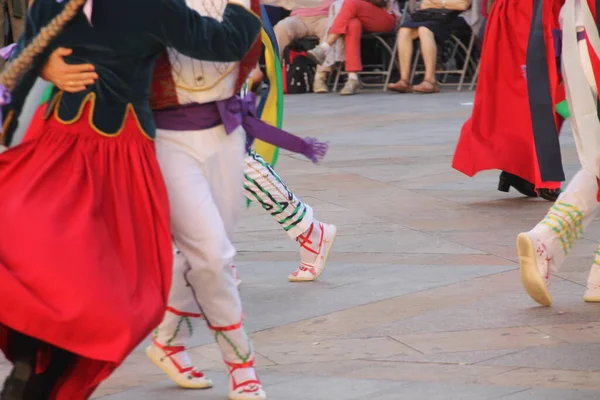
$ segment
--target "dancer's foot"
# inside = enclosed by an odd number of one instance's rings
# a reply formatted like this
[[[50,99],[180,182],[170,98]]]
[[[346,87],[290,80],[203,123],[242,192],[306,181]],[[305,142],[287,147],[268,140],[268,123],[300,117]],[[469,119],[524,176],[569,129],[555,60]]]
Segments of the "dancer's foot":
[[[16,360],[10,373],[5,380],[3,388],[0,394],[0,399],[5,400],[18,400],[27,399],[27,394],[31,395],[31,385],[35,376],[35,365],[36,367],[35,357],[30,360]]]
[[[337,233],[337,229],[335,225],[325,224],[315,220],[307,232],[297,238],[300,245],[301,262],[299,268],[288,277],[289,281],[294,282],[303,282],[316,280],[324,271],[327,261],[329,253],[335,241]]]
[[[509,192],[510,188],[512,187],[522,194],[529,197],[539,197],[535,189],[535,185],[513,174],[506,172],[502,172],[499,179],[499,183],[498,190],[504,192]]]
[[[211,380],[205,377],[203,373],[195,369],[184,346],[163,346],[153,340],[153,344],[147,347],[145,352],[152,362],[162,370],[173,381],[182,388],[191,389],[203,389],[210,388],[214,385]]]
[[[539,197],[549,201],[554,202],[558,199],[559,195],[563,192],[562,191],[559,187],[559,189],[539,189]]]
[[[10,331],[8,339],[10,356],[13,362],[13,368],[5,381],[4,386],[0,394],[0,399],[7,400],[49,399],[55,388],[73,364],[74,355],[66,350],[58,348],[18,332]],[[42,353],[44,361],[39,361]],[[42,370],[37,369],[43,364]]]
[[[528,294],[537,302],[544,306],[550,306],[552,302],[552,297],[548,289],[551,257],[547,247],[543,240],[531,231],[519,234],[517,238],[517,247],[519,259],[521,281]]]
[[[230,385],[229,400],[264,400],[267,398],[266,394],[253,366],[255,361],[253,360],[243,364],[237,364],[226,362],[226,364],[229,370],[229,383]]]
[[[238,271],[234,264],[232,266],[234,273],[234,277],[236,285],[239,288],[242,283],[242,280],[240,279]]]
[[[600,302],[600,248],[596,253],[596,260],[594,264],[591,268],[587,281],[586,290],[584,296],[584,300],[587,302]]]

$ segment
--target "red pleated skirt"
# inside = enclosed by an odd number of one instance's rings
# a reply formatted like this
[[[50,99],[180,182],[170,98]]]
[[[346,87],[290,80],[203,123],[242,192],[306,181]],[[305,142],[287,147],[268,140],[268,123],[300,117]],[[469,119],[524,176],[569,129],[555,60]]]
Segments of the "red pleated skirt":
[[[0,155],[0,348],[10,357],[7,347],[7,327],[75,353],[77,357],[74,367],[52,397],[59,400],[87,399],[95,389],[161,321],[166,308],[171,278],[172,251],[167,194],[158,165],[152,140],[145,136],[133,113],[129,112],[121,133],[115,136],[103,135],[89,124],[91,104],[87,103],[80,119],[73,123],[61,123],[54,117],[43,123],[37,118],[38,128],[21,144]]]
[[[480,65],[480,73],[476,91],[472,116],[463,126],[453,161],[453,168],[471,177],[482,170],[497,169],[512,173],[535,184],[536,188],[560,188],[560,182],[542,182],[534,141],[525,69],[528,40],[533,12],[533,0],[496,0],[488,17]],[[559,96],[558,77],[551,74],[551,87],[555,89],[554,97]],[[552,46],[552,42],[547,40],[547,46]],[[551,37],[551,27],[547,34]],[[552,58],[548,62],[556,62]],[[550,13],[556,12],[550,9]]]

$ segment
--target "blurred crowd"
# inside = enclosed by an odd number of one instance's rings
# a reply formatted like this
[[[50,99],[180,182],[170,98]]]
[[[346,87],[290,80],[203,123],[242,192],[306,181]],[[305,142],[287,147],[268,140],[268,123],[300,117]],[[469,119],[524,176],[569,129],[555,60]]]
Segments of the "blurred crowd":
[[[295,70],[314,67],[314,73],[308,73],[312,81],[308,91],[316,93],[326,93],[330,90],[331,72],[341,67],[347,79],[340,92],[343,96],[359,93],[361,85],[360,76],[363,71],[364,58],[371,54],[368,46],[376,46],[378,42],[365,40],[364,33],[388,34],[391,46],[397,45],[398,68],[394,68],[394,76],[399,79],[388,85],[388,90],[398,93],[436,93],[441,89],[435,74],[442,62],[443,48],[452,34],[468,44],[472,32],[478,33],[483,23],[478,5],[467,0],[453,8],[465,8],[465,11],[449,10],[441,15],[434,13],[419,14],[419,7],[426,1],[366,0],[323,0],[321,7],[288,11],[275,7],[268,7],[268,13],[276,35],[281,58],[288,73],[295,57],[290,57],[289,48],[307,38],[313,39],[310,48],[300,54],[311,60],[314,65],[298,62]],[[424,67],[423,78],[417,85],[411,82],[411,72],[415,58],[414,43],[417,39],[420,50],[420,61]],[[295,56],[298,52],[290,52]]]

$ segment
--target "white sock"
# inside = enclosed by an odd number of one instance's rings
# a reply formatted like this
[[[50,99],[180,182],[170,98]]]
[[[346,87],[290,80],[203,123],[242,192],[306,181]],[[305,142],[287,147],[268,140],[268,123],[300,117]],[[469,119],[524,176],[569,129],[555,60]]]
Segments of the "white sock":
[[[348,75],[348,79],[351,80],[358,80],[358,74],[355,72],[349,72]]]
[[[321,235],[320,222],[315,219],[307,231],[305,232],[296,239],[301,245],[300,250],[301,261],[310,264],[314,263],[320,250]]]
[[[329,51],[330,47],[330,45],[326,42],[324,42],[319,45],[324,52],[325,52]]]

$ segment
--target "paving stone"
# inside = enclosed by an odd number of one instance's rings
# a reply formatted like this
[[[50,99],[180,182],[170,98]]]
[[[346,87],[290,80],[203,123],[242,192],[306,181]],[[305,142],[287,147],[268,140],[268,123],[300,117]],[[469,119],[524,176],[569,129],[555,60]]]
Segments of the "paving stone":
[[[600,224],[593,224],[575,246],[561,270],[552,277],[553,308],[538,307],[522,290],[516,263],[515,238],[519,232],[529,230],[543,217],[551,203],[496,190],[499,171],[485,171],[470,179],[450,167],[460,128],[470,112],[474,93],[448,90],[433,96],[402,96],[370,91],[357,96],[286,96],[285,128],[301,136],[314,136],[330,141],[330,152],[322,164],[314,165],[301,156],[282,151],[276,168],[286,183],[314,209],[317,220],[337,224],[340,233],[325,274],[316,283],[288,284],[287,275],[299,265],[298,244],[288,237],[269,214],[255,204],[244,210],[234,239],[239,252],[236,262],[244,283],[241,290],[247,326],[257,351],[257,364],[271,400],[308,400],[357,399],[389,400],[600,399],[600,365],[594,357],[600,349],[598,305],[584,304],[581,297],[600,234]],[[147,339],[94,395],[108,400],[201,399],[227,399],[227,376],[211,334],[200,326],[189,345],[191,358],[214,379],[215,388],[207,391],[187,391],[176,388],[143,354]],[[580,167],[568,123],[560,137],[567,177],[571,177]],[[0,382],[10,369],[8,362],[0,359]]]
[[[600,360],[597,355],[600,351],[600,337],[596,343],[586,343],[566,344],[562,343],[545,346],[541,346],[502,356],[482,362],[483,365],[507,366],[516,366],[542,369],[600,371]]]

